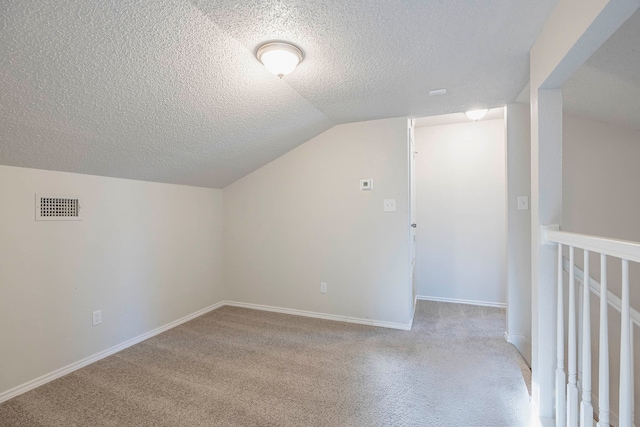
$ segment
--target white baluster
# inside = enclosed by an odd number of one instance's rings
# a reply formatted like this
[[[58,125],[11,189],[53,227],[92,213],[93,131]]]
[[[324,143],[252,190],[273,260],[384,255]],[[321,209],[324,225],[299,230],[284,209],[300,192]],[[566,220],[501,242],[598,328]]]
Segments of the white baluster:
[[[599,351],[599,416],[598,427],[609,427],[610,417],[609,390],[609,349],[608,326],[608,300],[607,277],[607,256],[601,253],[601,276],[600,280],[601,284],[600,295],[600,328]]]
[[[579,418],[578,409],[578,390],[577,386],[576,357],[576,316],[575,305],[576,301],[575,294],[575,268],[574,249],[571,245],[569,249],[570,255],[569,290],[568,336],[568,375],[567,398],[567,427],[577,427]]]
[[[590,309],[590,251],[584,250],[584,277],[583,281],[582,338],[582,397],[580,409],[580,425],[584,427],[588,426],[593,427],[593,408],[591,400],[591,352]]]
[[[635,393],[634,370],[635,372],[634,363],[634,325],[633,321],[630,321],[630,371],[631,369],[630,376],[631,398],[630,397],[631,405],[631,424],[634,425],[635,413]]]
[[[631,381],[631,361],[630,338],[630,317],[629,282],[629,264],[628,260],[622,260],[622,276],[621,307],[621,336],[620,363],[619,420],[620,427],[631,427],[631,415],[632,409],[631,396],[632,392]]]
[[[564,292],[563,285],[563,260],[562,245],[558,244],[558,251],[557,308],[557,357],[556,380],[556,427],[565,427],[566,423],[566,376],[564,368],[564,307],[563,296]]]
[[[583,322],[582,324],[583,316],[583,291],[584,287],[582,281],[578,280],[576,282],[577,319],[576,317],[577,329],[577,378],[578,398],[580,402],[580,397],[582,385],[582,340]]]

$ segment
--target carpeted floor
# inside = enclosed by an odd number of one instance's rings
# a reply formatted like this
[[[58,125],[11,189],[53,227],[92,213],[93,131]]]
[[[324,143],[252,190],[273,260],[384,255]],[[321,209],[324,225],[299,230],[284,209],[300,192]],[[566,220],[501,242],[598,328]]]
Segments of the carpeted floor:
[[[0,405],[0,426],[351,426],[527,426],[529,398],[522,373],[525,366],[516,349],[504,341],[505,312],[501,309],[421,301],[418,305],[412,332],[400,331],[229,307],[219,309],[13,399]]]

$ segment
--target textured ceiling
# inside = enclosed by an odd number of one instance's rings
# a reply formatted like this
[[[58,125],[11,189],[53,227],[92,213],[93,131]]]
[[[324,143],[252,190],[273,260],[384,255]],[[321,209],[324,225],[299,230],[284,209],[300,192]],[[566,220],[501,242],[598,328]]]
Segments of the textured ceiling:
[[[451,124],[468,123],[472,121],[467,117],[465,113],[451,113],[447,114],[434,116],[430,116],[416,119],[415,124],[415,128],[447,125]],[[478,121],[494,120],[499,119],[504,119],[504,107],[498,107],[489,110],[485,116]]]
[[[528,79],[528,51],[557,0],[518,1],[326,0],[309,1],[165,0],[58,1],[0,0],[0,164],[221,188],[338,123],[389,117],[438,115],[480,107],[494,107],[513,101]],[[275,39],[290,40],[304,49],[306,58],[294,73],[281,80],[271,74],[253,57],[259,43]],[[428,91],[446,87],[448,95],[429,98]]]
[[[640,130],[640,10],[621,26],[563,86],[563,99],[565,112]]]

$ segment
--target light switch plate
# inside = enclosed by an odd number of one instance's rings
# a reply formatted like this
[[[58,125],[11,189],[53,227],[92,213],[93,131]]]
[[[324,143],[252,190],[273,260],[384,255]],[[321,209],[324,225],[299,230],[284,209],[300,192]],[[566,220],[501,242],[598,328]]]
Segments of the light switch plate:
[[[528,196],[518,196],[517,201],[517,209],[520,210],[528,210],[529,208],[529,200]]]
[[[386,212],[395,212],[396,210],[396,199],[384,199],[383,206],[383,210]]]
[[[373,186],[373,179],[361,179],[360,182],[360,189],[363,190],[372,190]]]
[[[93,327],[102,323],[102,314],[101,310],[97,310],[92,313],[92,317],[93,323],[92,321]]]

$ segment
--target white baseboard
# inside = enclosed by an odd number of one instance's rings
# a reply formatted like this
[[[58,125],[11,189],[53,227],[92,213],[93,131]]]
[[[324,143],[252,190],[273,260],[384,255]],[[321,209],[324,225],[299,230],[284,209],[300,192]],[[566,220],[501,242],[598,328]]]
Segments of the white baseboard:
[[[531,367],[531,359],[532,345],[531,340],[527,337],[523,335],[510,335],[505,332],[505,337],[506,341],[512,344],[519,352],[529,367]]]
[[[506,308],[506,303],[491,302],[483,301],[469,300],[457,299],[440,297],[424,296],[420,295],[416,297],[419,300],[424,300],[442,302],[463,304],[472,305],[492,307],[499,308]]]
[[[530,399],[530,427],[556,427],[555,419],[553,418],[539,416],[540,412],[537,403],[534,399]]]
[[[121,343],[102,351],[73,363],[18,386],[4,392],[0,393],[0,403],[1,403],[26,392],[52,381],[111,355],[134,345],[177,326],[216,309],[224,305],[224,301],[218,303],[202,309],[186,316]]]
[[[404,324],[357,318],[291,309],[255,304],[226,301],[222,301],[217,303],[131,339],[49,373],[6,391],[0,393],[0,403],[38,387],[104,358],[189,321],[225,305],[272,312],[337,321],[403,330],[411,330],[412,322]]]
[[[412,328],[415,316],[416,308],[417,306],[418,296],[416,295],[413,302],[413,307],[412,314],[409,326],[409,330],[413,329]]]
[[[327,314],[294,309],[284,308],[257,304],[226,301],[224,305],[279,313],[336,321],[365,325],[389,328],[403,330],[411,330],[411,322],[406,324],[381,321],[369,319],[364,319],[338,315]]]

